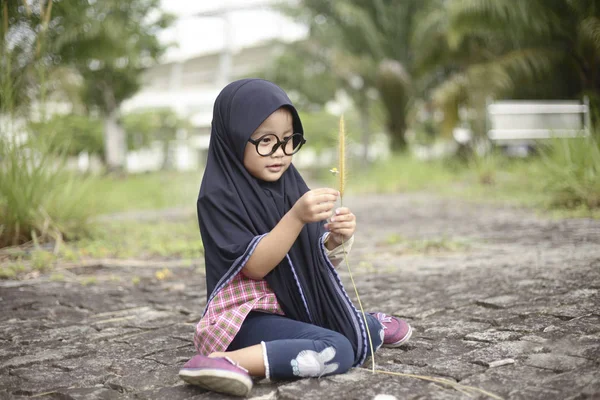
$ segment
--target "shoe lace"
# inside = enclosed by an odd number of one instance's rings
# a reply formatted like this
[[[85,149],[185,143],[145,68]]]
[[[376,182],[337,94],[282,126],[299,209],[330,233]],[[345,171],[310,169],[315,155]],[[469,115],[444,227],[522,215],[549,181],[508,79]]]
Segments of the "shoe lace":
[[[384,324],[388,323],[391,323],[392,321],[392,317],[383,313],[380,312],[376,313],[376,318],[382,323],[384,331],[385,330],[389,328]]]

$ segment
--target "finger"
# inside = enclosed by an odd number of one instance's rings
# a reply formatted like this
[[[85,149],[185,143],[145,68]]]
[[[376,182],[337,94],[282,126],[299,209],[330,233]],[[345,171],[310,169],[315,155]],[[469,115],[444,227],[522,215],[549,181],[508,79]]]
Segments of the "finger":
[[[330,233],[336,235],[342,236],[346,239],[343,240],[346,240],[350,238],[353,234],[354,232],[351,230],[347,230],[343,229],[345,230],[329,230]]]
[[[333,195],[337,197],[339,195],[339,191],[335,189],[331,188],[318,188],[320,189],[315,189],[314,188],[313,193],[318,194],[328,194]]]
[[[335,219],[331,218],[329,222],[337,227],[355,227],[356,225],[356,221],[352,220],[342,220],[340,221],[336,216]]]
[[[320,212],[322,213],[315,214],[314,217],[314,222],[327,220],[328,216],[329,216],[329,212]],[[325,224],[326,229],[328,229],[327,226],[329,224]]]
[[[351,212],[349,208],[345,207],[340,207],[335,210],[336,215],[343,215],[350,214]]]
[[[324,202],[326,203],[321,203],[317,205],[313,209],[315,213],[327,213],[327,217],[331,216],[331,211],[334,207],[336,203],[330,202]]]
[[[353,231],[355,230],[355,226],[353,225],[348,225],[346,224],[342,225],[330,224],[329,229],[330,231],[335,232],[349,231]]]
[[[353,214],[349,214],[339,215],[340,214],[332,216],[331,221],[340,222],[354,221],[355,217]]]
[[[337,201],[337,196],[335,196],[331,194],[322,194],[314,198],[317,203],[331,202],[333,202]]]
[[[333,222],[330,222],[336,226],[336,227],[347,228],[355,227],[356,225],[357,224],[353,221],[337,221],[337,220]]]

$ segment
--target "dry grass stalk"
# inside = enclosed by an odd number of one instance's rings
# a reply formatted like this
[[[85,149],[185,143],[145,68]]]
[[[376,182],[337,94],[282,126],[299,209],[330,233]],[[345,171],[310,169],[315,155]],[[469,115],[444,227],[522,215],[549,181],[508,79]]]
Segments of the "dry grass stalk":
[[[342,239],[343,252],[344,258],[358,302],[365,324],[366,331],[368,336],[371,353],[372,369],[372,373],[386,374],[414,378],[439,383],[450,386],[456,390],[465,394],[471,396],[470,390],[488,396],[495,399],[502,400],[502,398],[494,394],[481,389],[469,386],[461,385],[446,379],[420,375],[408,374],[379,370],[375,370],[375,354],[369,329],[366,317],[350,267],[347,259],[345,245]],[[338,167],[330,171],[338,175],[338,181],[340,196],[340,201],[343,206],[343,197],[347,179],[346,156],[346,135],[343,114],[340,118],[338,140]]]
[[[479,388],[471,386],[463,385],[452,381],[448,379],[436,377],[404,373],[394,372],[382,370],[376,370],[375,372],[380,374],[384,374],[418,379],[438,383],[449,386],[458,391],[472,397],[472,392],[476,392],[497,400],[503,400],[503,398],[495,394]]]
[[[343,205],[343,196],[346,183],[347,174],[346,167],[346,137],[344,120],[343,115],[340,118],[338,140],[338,167],[331,170],[338,175],[339,183],[340,205]],[[353,277],[347,258],[346,250],[344,241],[342,238],[342,243],[344,260],[348,270],[363,318],[371,352],[372,372],[375,373],[375,354],[370,332],[368,328],[368,324],[364,310]]]

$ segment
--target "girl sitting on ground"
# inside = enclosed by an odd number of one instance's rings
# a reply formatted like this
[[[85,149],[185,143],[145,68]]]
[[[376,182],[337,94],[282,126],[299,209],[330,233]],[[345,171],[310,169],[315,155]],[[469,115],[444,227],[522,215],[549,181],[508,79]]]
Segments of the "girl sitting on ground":
[[[367,328],[375,350],[381,346],[396,347],[408,341],[413,331],[406,321],[380,313],[366,314],[367,324],[345,291],[335,267],[352,246],[356,224],[355,215],[346,207],[334,209],[339,195],[337,190],[329,188],[310,190],[292,163],[293,156],[306,142],[299,115],[284,91],[273,83],[259,79],[244,79],[228,84],[215,101],[208,157],[197,204],[198,217],[205,255],[207,294],[207,306],[197,328],[194,340],[198,354],[185,364],[178,374],[185,381],[216,392],[245,396],[251,392],[254,377],[275,380],[340,374],[362,364],[370,354]]]

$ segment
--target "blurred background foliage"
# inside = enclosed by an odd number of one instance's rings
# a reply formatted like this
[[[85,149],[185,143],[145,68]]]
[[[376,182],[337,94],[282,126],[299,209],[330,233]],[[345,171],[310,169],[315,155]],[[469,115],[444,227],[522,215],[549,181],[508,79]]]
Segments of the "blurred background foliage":
[[[156,63],[167,47],[158,40],[157,33],[172,22],[173,18],[161,11],[159,0],[140,0],[125,2],[115,0],[97,1],[62,0],[58,1],[27,1],[3,0],[0,4],[0,181],[0,246],[52,240],[59,244],[63,238],[74,238],[89,232],[88,223],[97,212],[96,205],[99,195],[93,191],[91,178],[79,175],[67,168],[67,157],[84,151],[106,157],[106,137],[117,135],[116,140],[125,140],[125,131],[119,128],[119,107],[123,100],[133,95],[139,89],[141,74],[144,69]],[[156,125],[166,129],[156,129],[162,136],[171,133],[169,115],[151,121]],[[132,145],[140,138],[148,140],[150,133],[140,128],[130,135]],[[49,104],[70,107],[71,113],[57,113]]]
[[[590,99],[592,126],[597,127],[600,117],[600,3],[596,0],[371,0],[301,0],[279,3],[278,10],[309,28],[305,39],[283,45],[283,51],[258,74],[283,86],[298,107],[310,145],[318,153],[331,149],[338,126],[338,115],[329,108],[333,100],[344,105],[350,141],[360,147],[349,183],[354,192],[426,190],[481,200],[510,201],[546,209],[570,210],[568,215],[596,215],[600,205],[600,153],[597,128],[587,138],[551,140],[539,145],[536,152],[527,159],[511,159],[489,146],[482,152],[470,147],[427,162],[415,156],[417,150],[453,141],[453,131],[458,125],[468,128],[479,140],[486,141],[486,103],[490,100],[581,100],[585,95]],[[101,1],[61,0],[1,0],[0,13],[0,247],[52,243],[57,254],[63,240],[95,237],[90,225],[99,214],[194,205],[200,174],[163,171],[145,175],[75,173],[68,165],[69,157],[85,153],[103,158],[105,172],[117,165],[106,142],[123,142],[130,151],[159,143],[168,155],[170,143],[191,127],[189,121],[166,108],[122,115],[120,105],[140,89],[142,72],[159,62],[169,45],[159,42],[157,34],[173,23],[174,17],[162,11],[159,0]],[[385,133],[392,157],[379,160],[367,156],[379,133]],[[69,112],[56,113],[48,104],[68,105]],[[317,173],[314,178],[328,182],[327,177]]]
[[[486,99],[581,99],[585,94],[591,99],[594,122],[598,119],[600,96],[600,6],[596,0],[531,0],[524,2],[505,0],[406,0],[342,1],[300,0],[292,5],[282,5],[282,11],[310,26],[308,38],[290,46],[264,74],[292,92],[297,93],[304,104],[323,104],[341,89],[348,94],[363,119],[369,119],[368,104],[375,100],[380,102],[385,113],[384,121],[394,150],[402,150],[407,146],[406,135],[411,112],[415,114],[418,101],[431,102],[444,112],[437,134],[449,137],[459,118],[458,113],[462,105],[480,112],[472,129],[482,136]]]

